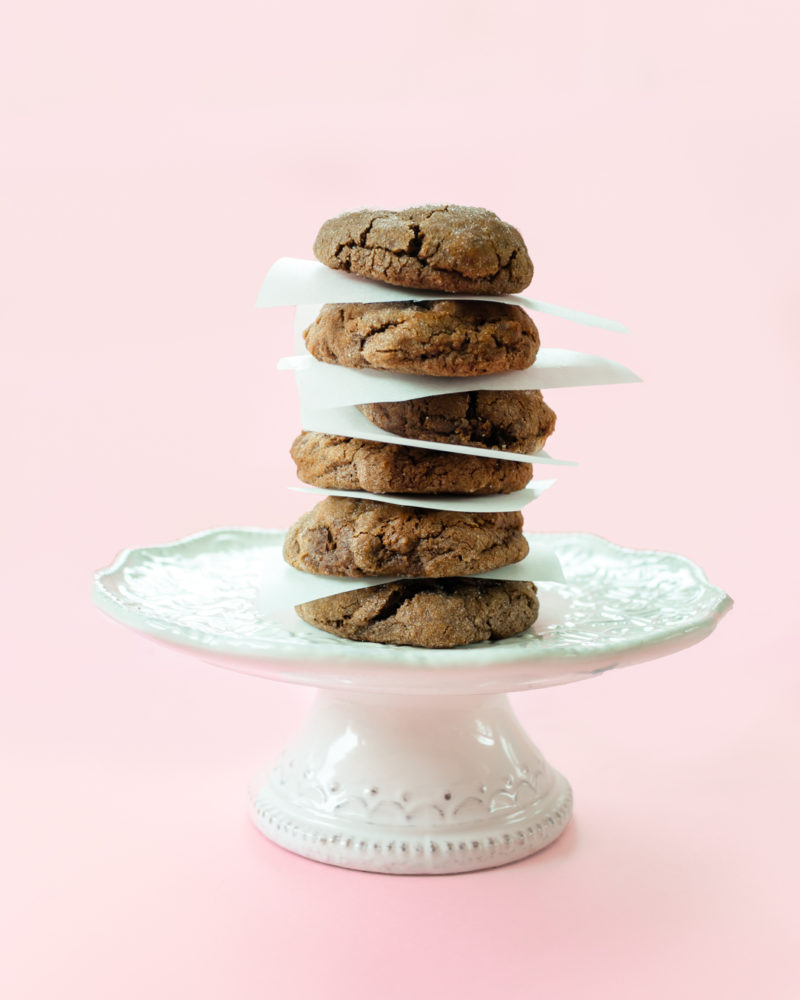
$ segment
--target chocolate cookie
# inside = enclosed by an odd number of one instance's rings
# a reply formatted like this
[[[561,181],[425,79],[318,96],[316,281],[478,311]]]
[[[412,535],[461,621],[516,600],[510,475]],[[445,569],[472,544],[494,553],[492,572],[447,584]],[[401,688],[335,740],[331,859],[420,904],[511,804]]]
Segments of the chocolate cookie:
[[[384,430],[405,437],[530,454],[540,450],[555,427],[556,415],[544,401],[540,391],[493,391],[482,390],[420,398],[401,402],[361,404],[358,408],[372,423]]]
[[[320,629],[351,640],[431,648],[448,648],[482,641],[503,639],[523,632],[535,622],[539,607],[535,584],[527,582],[483,580],[453,578],[433,581],[407,580],[335,595],[297,606],[295,610],[303,620]]]
[[[445,376],[473,376],[526,369],[535,361],[540,343],[538,331],[531,317],[519,307],[495,302],[446,300],[446,301],[324,305],[315,322],[304,332],[305,343],[311,354],[320,361],[355,368],[371,368],[414,374]]]
[[[427,205],[396,212],[366,209],[343,214],[324,223],[314,243],[314,253],[320,261],[330,267],[407,288],[462,293],[499,295],[522,291],[532,280],[533,267],[524,242],[518,231],[486,209],[453,205]]]
[[[304,482],[324,489],[361,490],[374,493],[425,494],[461,494],[484,495],[510,493],[523,488],[532,478],[531,463],[495,458],[487,458],[390,444],[305,431],[292,443],[291,454],[297,466],[298,477]]]
[[[528,554],[528,544],[522,533],[523,518],[521,513],[467,513],[435,510],[343,497],[328,497],[302,516],[287,532],[283,552],[285,560],[296,569],[318,574],[355,577],[380,576],[442,577],[480,573],[518,562]]]

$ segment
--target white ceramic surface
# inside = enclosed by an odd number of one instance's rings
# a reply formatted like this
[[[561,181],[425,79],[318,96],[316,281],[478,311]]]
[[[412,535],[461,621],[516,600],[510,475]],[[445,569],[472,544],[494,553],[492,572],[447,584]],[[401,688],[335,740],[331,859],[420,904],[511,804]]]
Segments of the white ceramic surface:
[[[572,793],[565,779],[549,765],[525,733],[509,706],[507,696],[388,696],[322,691],[303,732],[280,757],[276,765],[251,785],[251,813],[258,828],[277,843],[304,856],[345,867],[396,874],[444,874],[493,867],[526,857],[548,845],[561,834],[571,815]]]
[[[321,687],[310,721],[276,764],[250,787],[254,823],[275,842],[309,858],[346,867],[389,873],[455,873],[496,866],[531,855],[561,834],[571,815],[572,795],[566,780],[549,766],[513,716],[505,692],[579,680],[615,667],[671,653],[703,639],[732,604],[689,560],[672,554],[624,549],[591,535],[527,534],[531,547],[549,547],[559,555],[568,584],[541,584],[541,613],[536,626],[519,637],[450,650],[431,650],[350,642],[311,628],[287,609],[285,614],[262,620],[255,609],[266,550],[283,542],[283,532],[220,528],[167,545],[126,551],[95,577],[93,599],[110,616],[150,637],[191,652],[213,663],[255,675]]]

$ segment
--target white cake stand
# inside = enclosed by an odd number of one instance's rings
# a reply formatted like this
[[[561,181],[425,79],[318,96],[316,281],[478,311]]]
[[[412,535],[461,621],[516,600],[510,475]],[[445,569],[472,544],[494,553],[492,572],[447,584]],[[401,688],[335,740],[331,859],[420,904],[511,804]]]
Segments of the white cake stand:
[[[584,679],[607,670],[675,652],[705,638],[733,603],[692,562],[675,554],[625,549],[587,534],[527,535],[531,548],[547,546],[559,555],[568,584],[541,584],[541,613],[535,628],[512,639],[449,650],[429,650],[345,641],[304,624],[291,609],[268,620],[259,618],[255,605],[267,548],[283,543],[283,532],[219,528],[168,545],[129,550],[94,578],[93,601],[117,621],[212,663],[249,674],[320,688],[314,709],[303,731],[251,789],[252,816],[259,829],[280,845],[309,858],[345,867],[388,873],[455,873],[496,866],[531,855],[557,838],[571,817],[572,797],[568,782],[546,762],[513,715],[506,693]]]

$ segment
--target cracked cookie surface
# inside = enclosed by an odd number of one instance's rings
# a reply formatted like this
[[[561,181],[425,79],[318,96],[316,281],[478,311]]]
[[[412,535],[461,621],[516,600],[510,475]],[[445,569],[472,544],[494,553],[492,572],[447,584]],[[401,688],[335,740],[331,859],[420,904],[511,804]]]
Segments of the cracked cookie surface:
[[[351,640],[431,648],[450,648],[482,641],[504,639],[523,632],[534,624],[538,615],[539,603],[535,585],[531,582],[476,580],[455,578],[444,580],[416,580],[402,581],[335,595],[297,606],[294,611],[306,622],[320,629]]]
[[[529,315],[518,306],[490,302],[453,300],[415,303],[328,304],[303,334],[307,348],[319,361],[354,368],[369,368],[407,373],[466,377],[525,369],[534,363],[540,344],[538,330]]]
[[[398,211],[367,209],[345,213],[324,223],[314,242],[314,255],[327,266],[406,288],[435,290],[458,293],[499,295],[523,291],[533,277],[533,266],[520,232],[487,209],[455,205],[426,205]]]
[[[528,544],[522,533],[523,518],[521,513],[469,513],[434,510],[346,497],[328,497],[302,516],[287,532],[283,552],[285,561],[297,569],[316,574],[357,577],[375,576],[446,577],[481,573],[521,561],[528,553]]]
[[[510,493],[523,488],[532,478],[531,463],[497,458],[486,458],[303,431],[293,443],[291,451],[301,481],[324,489],[361,490],[374,493],[425,494],[459,494],[482,495]]]
[[[529,454],[540,450],[554,429],[556,418],[554,411],[545,403],[540,391],[502,391],[481,390],[471,392],[447,394],[399,402],[362,404],[357,407],[372,423],[384,430],[404,437]]]

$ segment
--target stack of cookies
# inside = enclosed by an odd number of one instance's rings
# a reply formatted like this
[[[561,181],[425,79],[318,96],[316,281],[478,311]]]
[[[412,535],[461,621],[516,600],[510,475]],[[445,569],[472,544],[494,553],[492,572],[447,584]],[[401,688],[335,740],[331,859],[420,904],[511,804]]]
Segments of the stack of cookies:
[[[291,451],[301,481],[326,490],[360,492],[374,496],[329,496],[297,521],[287,534],[283,558],[299,571],[343,577],[399,577],[403,578],[299,605],[295,610],[305,621],[321,629],[354,640],[438,648],[509,637],[530,628],[539,613],[534,583],[474,577],[523,560],[528,552],[519,509],[494,513],[426,508],[423,498],[515,493],[533,478],[530,462],[303,431]],[[346,367],[451,379],[454,391],[400,402],[370,402],[358,408],[375,427],[403,438],[528,455],[541,449],[554,428],[555,416],[537,391],[458,391],[458,379],[529,368],[536,358],[540,339],[532,319],[520,307],[495,301],[447,297],[384,303],[326,305],[304,334],[307,349],[318,361]],[[424,206],[399,212],[359,210],[325,222],[313,246],[316,257],[329,267],[411,290],[473,296],[499,296],[524,290],[534,270],[519,231],[484,209],[449,206]],[[391,494],[420,497],[418,507],[391,503]]]

